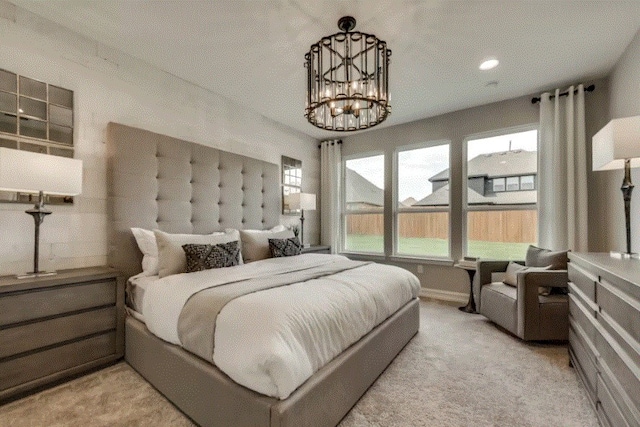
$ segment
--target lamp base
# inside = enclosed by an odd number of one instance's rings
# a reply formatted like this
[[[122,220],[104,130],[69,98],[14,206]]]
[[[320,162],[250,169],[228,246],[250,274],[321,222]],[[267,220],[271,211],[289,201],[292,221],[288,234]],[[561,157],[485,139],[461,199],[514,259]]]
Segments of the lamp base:
[[[19,279],[35,278],[40,277],[52,276],[57,275],[57,271],[40,271],[38,272],[29,272],[21,275],[17,275],[16,278]]]
[[[610,253],[610,257],[614,258],[623,259],[640,259],[640,255],[637,253],[631,253],[621,252],[611,251]]]

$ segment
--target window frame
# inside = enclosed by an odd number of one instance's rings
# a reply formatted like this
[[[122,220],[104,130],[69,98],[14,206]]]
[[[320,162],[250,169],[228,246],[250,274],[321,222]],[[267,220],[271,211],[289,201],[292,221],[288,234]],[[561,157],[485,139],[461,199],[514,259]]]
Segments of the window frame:
[[[462,252],[463,256],[469,256],[468,227],[468,220],[469,212],[488,211],[532,210],[532,206],[539,217],[539,209],[538,196],[535,204],[476,205],[469,205],[468,200],[468,146],[470,141],[480,139],[537,130],[537,152],[538,162],[537,173],[539,173],[539,145],[540,131],[538,122],[531,124],[504,128],[491,131],[466,135],[463,140],[462,155],[462,199]],[[506,177],[498,177],[504,179],[504,188],[501,192],[507,192],[507,181]],[[524,191],[539,191],[536,184],[536,180],[534,177],[534,189]]]
[[[386,184],[387,173],[386,168],[386,153],[382,150],[375,150],[344,156],[341,161],[341,180],[340,225],[339,253],[370,256],[371,257],[378,257],[385,256],[385,247],[386,233],[383,232],[383,246],[381,252],[368,252],[348,250],[346,246],[347,234],[347,215],[380,214],[385,222],[385,201],[387,189]],[[382,210],[369,209],[353,210],[347,210],[347,194],[346,187],[347,183],[346,176],[346,165],[348,161],[378,156],[382,156],[383,160],[383,183],[385,184],[383,189],[383,201]]]
[[[401,152],[433,147],[444,145],[448,145],[448,168],[451,173],[452,166],[451,140],[445,139],[440,139],[400,146],[395,148],[393,153],[392,176],[392,214],[393,220],[392,235],[392,251],[390,256],[396,259],[432,260],[441,261],[451,259],[451,229],[452,231],[451,222],[452,217],[451,212],[451,197],[452,191],[449,191],[449,198],[447,206],[425,207],[416,209],[402,208],[399,205],[399,156]],[[448,216],[447,227],[448,227],[447,252],[446,256],[430,255],[421,256],[419,255],[399,253],[399,218],[401,213],[434,213],[436,212],[447,212]]]

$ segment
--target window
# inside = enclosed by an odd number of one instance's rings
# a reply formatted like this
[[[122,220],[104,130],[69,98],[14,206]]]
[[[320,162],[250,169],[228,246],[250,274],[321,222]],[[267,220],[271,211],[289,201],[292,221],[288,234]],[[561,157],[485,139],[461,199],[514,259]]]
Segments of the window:
[[[345,251],[368,253],[384,253],[384,178],[385,174],[384,167],[384,155],[380,154],[364,157],[354,158],[345,160],[344,167],[345,203],[343,211],[344,216],[343,229],[343,243]]]
[[[535,186],[534,175],[526,175],[520,177],[520,189],[523,190],[531,190],[535,189]]]
[[[485,138],[467,140],[467,152],[466,247],[466,254],[474,257],[506,259],[524,259],[528,245],[537,243],[537,192],[535,188],[535,178],[537,174],[537,130],[536,129]]]
[[[507,177],[506,180],[506,191],[518,191],[520,188],[520,177]]]
[[[449,144],[440,142],[436,145],[432,144],[418,148],[399,149],[397,156],[397,206],[395,246],[395,254],[426,257],[449,257],[449,166]]]

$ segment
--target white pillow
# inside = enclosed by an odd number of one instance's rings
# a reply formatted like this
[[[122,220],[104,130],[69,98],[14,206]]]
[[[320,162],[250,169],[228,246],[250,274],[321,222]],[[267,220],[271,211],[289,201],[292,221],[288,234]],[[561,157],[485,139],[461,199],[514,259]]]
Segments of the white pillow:
[[[288,229],[284,225],[279,225],[267,230],[240,230],[241,246],[242,257],[245,263],[247,263],[263,259],[270,258],[271,256],[268,239],[272,238],[276,238],[280,239],[285,238],[290,238],[294,237],[293,231]]]
[[[139,248],[143,255],[142,266],[142,272],[137,276],[153,276],[158,275],[158,250],[155,235],[153,231],[140,228],[130,228],[135,238]]]
[[[226,243],[239,240],[239,235],[238,231],[229,229],[224,232],[217,232],[207,235],[181,234],[172,234],[163,232],[159,230],[154,230],[155,237],[157,242],[158,252],[158,262],[159,270],[158,274],[160,278],[175,274],[186,272],[186,256],[182,247],[185,244],[214,244]],[[242,263],[242,258],[239,262]]]

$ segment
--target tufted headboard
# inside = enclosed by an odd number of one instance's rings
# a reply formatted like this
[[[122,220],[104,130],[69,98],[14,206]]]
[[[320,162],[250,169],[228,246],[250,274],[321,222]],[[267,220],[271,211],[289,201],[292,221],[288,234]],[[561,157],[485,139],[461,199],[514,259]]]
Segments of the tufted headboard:
[[[107,128],[108,240],[108,263],[129,277],[140,272],[142,256],[131,232],[130,227],[139,227],[151,230],[158,229],[172,233],[184,233],[205,234],[230,228],[243,229],[264,229],[279,224],[281,204],[279,182],[279,169],[278,165],[115,123],[109,123]]]

